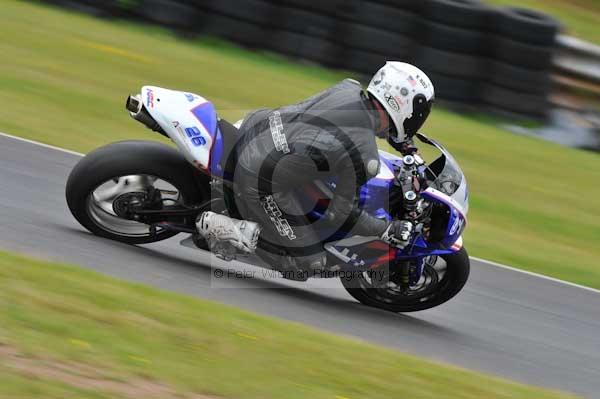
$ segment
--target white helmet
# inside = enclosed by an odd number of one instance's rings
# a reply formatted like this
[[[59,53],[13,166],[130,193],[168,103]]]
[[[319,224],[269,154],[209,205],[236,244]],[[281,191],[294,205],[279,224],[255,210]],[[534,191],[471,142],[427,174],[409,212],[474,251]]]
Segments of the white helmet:
[[[423,71],[410,64],[392,61],[388,61],[374,76],[367,89],[368,93],[378,100],[387,112],[392,121],[395,128],[391,130],[388,139],[396,143],[402,143],[413,137],[421,127],[429,115],[434,98],[434,88],[432,82]]]

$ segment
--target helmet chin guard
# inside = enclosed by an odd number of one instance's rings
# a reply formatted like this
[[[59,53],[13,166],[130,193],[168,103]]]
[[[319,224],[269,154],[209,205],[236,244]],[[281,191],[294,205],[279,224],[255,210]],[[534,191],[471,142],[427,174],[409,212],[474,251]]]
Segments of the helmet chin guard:
[[[414,136],[425,122],[430,113],[434,98],[434,88],[432,82],[424,72],[410,64],[393,61],[388,61],[373,77],[366,91],[379,101],[391,119],[394,128],[389,135],[389,140],[398,143],[405,142]]]

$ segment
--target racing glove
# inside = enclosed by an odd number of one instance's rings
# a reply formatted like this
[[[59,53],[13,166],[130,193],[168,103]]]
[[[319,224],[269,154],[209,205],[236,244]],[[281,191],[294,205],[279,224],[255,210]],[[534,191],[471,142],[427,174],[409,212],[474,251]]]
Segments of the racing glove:
[[[412,235],[414,226],[410,221],[402,220],[390,222],[390,224],[383,234],[382,233],[381,239],[386,242],[395,247],[402,249],[410,242]]]

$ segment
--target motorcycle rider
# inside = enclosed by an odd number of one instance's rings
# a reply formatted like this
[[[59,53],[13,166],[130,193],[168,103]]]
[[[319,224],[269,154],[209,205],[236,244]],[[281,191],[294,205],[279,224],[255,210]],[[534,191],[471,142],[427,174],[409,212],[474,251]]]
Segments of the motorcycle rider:
[[[212,245],[225,242],[244,252],[250,253],[256,250],[259,256],[267,258],[281,270],[322,270],[325,265],[325,258],[319,231],[328,228],[332,231],[352,232],[352,235],[377,236],[391,245],[403,247],[410,241],[413,227],[409,221],[397,220],[390,222],[374,217],[359,208],[359,188],[380,172],[379,157],[375,138],[384,136],[394,148],[404,154],[415,152],[412,140],[429,115],[434,98],[433,84],[424,72],[412,65],[400,62],[388,62],[374,75],[365,92],[357,81],[348,79],[300,103],[273,109],[261,109],[253,112],[245,118],[240,128],[242,134],[235,148],[234,198],[244,221],[212,212],[204,212],[197,221],[198,232]],[[298,200],[297,189],[309,190],[310,183],[332,177],[337,178],[324,218],[317,221],[308,219],[306,206]],[[285,248],[281,253],[271,248]]]

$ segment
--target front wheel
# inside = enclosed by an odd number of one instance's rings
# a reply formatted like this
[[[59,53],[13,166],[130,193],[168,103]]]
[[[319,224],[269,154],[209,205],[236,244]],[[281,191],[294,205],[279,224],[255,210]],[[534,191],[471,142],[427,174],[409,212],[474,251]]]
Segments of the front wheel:
[[[360,274],[354,274],[349,278],[341,278],[341,282],[350,295],[363,304],[374,307],[394,312],[410,312],[428,309],[439,305],[449,300],[461,291],[468,279],[470,271],[470,262],[466,249],[462,248],[459,252],[438,257],[430,257],[426,260],[421,280],[413,287],[408,290],[401,290],[399,286],[391,281],[380,281],[373,277],[373,273],[367,272]]]
[[[133,203],[151,209],[159,209],[164,205],[193,205],[209,200],[209,178],[202,179],[180,153],[173,148],[157,142],[143,141],[122,141],[104,146],[86,155],[73,169],[68,179],[66,187],[66,198],[69,209],[78,222],[95,235],[130,244],[144,244],[166,239],[178,233],[164,228],[153,229],[148,225],[128,218],[127,214]]]

